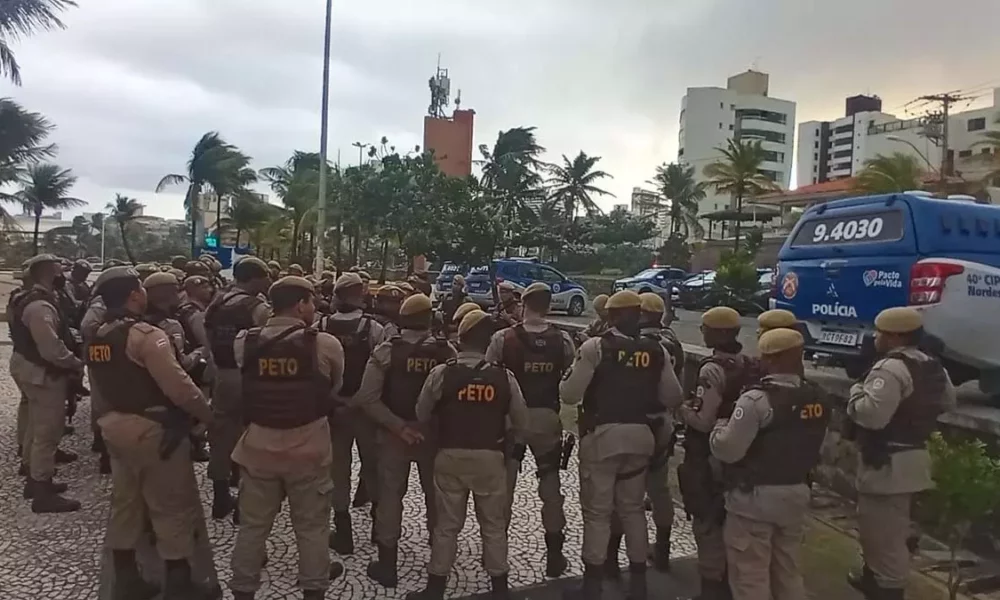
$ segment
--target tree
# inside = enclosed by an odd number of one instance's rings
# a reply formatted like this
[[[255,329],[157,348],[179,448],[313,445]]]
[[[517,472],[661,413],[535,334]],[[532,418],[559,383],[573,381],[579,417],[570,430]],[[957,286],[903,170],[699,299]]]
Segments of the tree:
[[[855,186],[860,191],[871,193],[892,193],[918,189],[922,187],[923,179],[926,173],[922,165],[921,159],[915,156],[900,152],[896,152],[889,156],[880,154],[873,158],[865,161],[863,169],[858,175]]]
[[[600,208],[594,201],[593,196],[613,196],[615,195],[594,185],[599,180],[612,177],[608,172],[593,169],[602,157],[590,156],[581,151],[572,161],[563,155],[563,165],[552,165],[548,181],[550,198],[559,204],[567,221],[572,221],[581,208],[588,216],[602,212]]]
[[[500,132],[492,150],[485,145],[480,146],[482,173],[480,184],[488,203],[494,206],[504,225],[503,237],[507,240],[514,224],[519,220],[531,222],[536,218],[532,204],[540,204],[544,197],[543,182],[539,171],[546,166],[539,157],[545,149],[536,142],[534,127],[519,127]]]
[[[20,67],[11,48],[10,43],[39,30],[48,30],[65,27],[57,14],[68,8],[77,6],[75,0],[4,0],[0,5],[0,74],[8,78],[16,85],[21,86]]]
[[[109,215],[117,224],[119,229],[126,254],[130,262],[135,263],[135,258],[129,243],[126,226],[138,216],[144,206],[138,200],[127,197],[117,193],[114,202],[108,203],[106,208],[110,211]]]
[[[318,192],[320,157],[318,153],[295,151],[284,165],[265,168],[259,171],[260,178],[269,184],[271,189],[279,198],[286,209],[291,220],[292,233],[291,238],[291,257],[298,257],[300,253],[299,245],[303,226],[308,213],[316,207],[318,199]]]
[[[651,182],[655,186],[660,198],[665,202],[669,212],[671,235],[682,231],[685,239],[690,238],[693,233],[695,237],[702,237],[704,230],[697,217],[700,201],[706,197],[704,182],[695,182],[695,171],[693,166],[671,163],[658,166]],[[659,204],[654,207],[660,209]]]
[[[234,200],[230,213],[230,217],[223,219],[223,225],[236,230],[235,246],[239,247],[243,231],[249,232],[259,227],[266,221],[273,216],[272,207],[255,195],[243,195]]]
[[[63,169],[56,164],[41,163],[30,165],[20,177],[21,189],[14,196],[23,207],[34,215],[34,226],[32,246],[32,252],[37,255],[40,221],[44,209],[59,210],[85,205],[84,201],[68,195],[77,180],[69,169]]]
[[[760,167],[767,157],[767,153],[762,147],[761,141],[745,142],[729,139],[726,148],[716,148],[722,155],[722,159],[705,166],[704,174],[708,179],[707,184],[722,194],[728,194],[735,199],[737,215],[734,232],[734,251],[739,249],[743,203],[746,198],[752,198],[764,193],[781,189],[772,179],[760,172]]]
[[[25,111],[20,105],[8,98],[0,98],[0,189],[9,184],[16,183],[20,180],[25,166],[54,156],[56,147],[52,144],[43,144],[45,139],[54,127],[42,114]],[[16,227],[11,215],[0,206],[0,230],[12,229]],[[0,193],[0,203],[5,202],[16,203],[20,201],[13,195]]]
[[[657,263],[663,265],[668,265],[686,270],[690,268],[692,252],[691,247],[687,242],[686,236],[679,233],[672,233],[668,239],[664,241],[663,245],[656,250],[656,255]]]

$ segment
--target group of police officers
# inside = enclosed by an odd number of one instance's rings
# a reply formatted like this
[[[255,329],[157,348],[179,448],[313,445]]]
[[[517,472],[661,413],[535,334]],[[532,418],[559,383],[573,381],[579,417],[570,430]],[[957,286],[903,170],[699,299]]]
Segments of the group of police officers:
[[[217,260],[176,258],[171,267],[107,265],[90,290],[86,262],[67,266],[50,254],[26,261],[23,288],[12,295],[8,311],[12,341],[11,372],[22,394],[17,433],[26,485],[23,494],[35,512],[68,512],[81,508],[53,478],[56,464],[76,458],[59,450],[68,399],[82,390],[82,369],[89,371],[95,446],[113,483],[107,542],[114,562],[114,600],[143,600],[160,593],[160,585],[143,579],[135,552],[148,539],[164,563],[163,598],[170,600],[220,597],[218,586],[192,572],[197,543],[207,536],[192,462],[204,459],[202,441],[207,433],[214,519],[231,516],[238,527],[229,586],[237,600],[251,600],[260,587],[268,536],[286,499],[299,553],[298,583],[306,600],[317,600],[344,569],[328,555],[354,552],[350,491],[354,444],[362,464],[354,507],[371,504],[372,538],[379,554],[366,573],[384,587],[396,587],[403,509],[411,463],[416,463],[425,500],[430,559],[425,589],[407,596],[412,600],[442,599],[472,494],[493,598],[508,598],[508,532],[515,510],[514,491],[527,450],[534,456],[545,545],[545,575],[555,578],[565,573],[565,513],[560,474],[579,434],[580,507],[583,515],[583,583],[566,596],[586,600],[600,599],[604,580],[621,580],[618,554],[624,537],[630,599],[647,598],[646,567],[669,571],[672,514],[668,461],[679,436],[685,452],[676,476],[696,540],[702,599],[797,600],[806,598],[797,558],[809,508],[810,474],[819,457],[832,407],[819,388],[803,378],[803,337],[788,311],[770,311],[759,317],[759,359],[745,355],[739,341],[740,315],[721,306],[703,313],[702,334],[711,355],[700,362],[688,394],[683,390],[684,350],[669,327],[672,316],[660,295],[623,291],[594,299],[599,317],[576,339],[547,321],[552,290],[541,282],[519,291],[502,283],[493,315],[466,301],[461,276],[436,314],[426,276],[369,292],[369,275],[359,270],[314,279],[299,268],[247,257],[234,264],[232,283],[220,278]],[[955,390],[937,358],[918,349],[922,319],[912,308],[892,308],[877,316],[875,345],[882,357],[852,390],[846,411],[861,452],[858,510],[864,566],[848,580],[870,600],[901,598],[909,565],[910,508],[914,494],[931,487],[926,443],[938,415],[955,403]],[[650,505],[657,534],[650,550],[644,505]]]

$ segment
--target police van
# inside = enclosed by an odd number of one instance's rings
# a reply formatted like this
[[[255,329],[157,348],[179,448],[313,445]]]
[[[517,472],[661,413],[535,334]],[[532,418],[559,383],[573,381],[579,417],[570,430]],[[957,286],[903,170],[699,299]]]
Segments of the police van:
[[[922,312],[928,341],[940,353],[955,384],[978,379],[983,392],[993,395],[1000,394],[1000,206],[977,204],[970,196],[953,196],[946,199],[934,198],[922,191],[842,199],[809,208],[798,222],[780,250],[771,306],[791,310],[803,324],[807,352],[845,368],[850,377],[859,377],[874,359],[874,317],[885,308],[908,305]]]

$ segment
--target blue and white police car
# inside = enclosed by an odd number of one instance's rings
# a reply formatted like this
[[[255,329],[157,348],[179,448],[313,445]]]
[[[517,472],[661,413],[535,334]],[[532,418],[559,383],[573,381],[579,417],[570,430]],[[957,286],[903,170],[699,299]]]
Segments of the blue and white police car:
[[[588,296],[584,287],[550,266],[540,263],[536,258],[506,258],[494,260],[496,283],[509,282],[518,290],[523,290],[532,283],[541,281],[549,285],[552,290],[552,309],[565,311],[572,316],[582,315],[588,303]],[[489,279],[489,269],[486,265],[472,268],[466,278],[466,290],[471,300],[486,308],[493,305],[492,285]]]

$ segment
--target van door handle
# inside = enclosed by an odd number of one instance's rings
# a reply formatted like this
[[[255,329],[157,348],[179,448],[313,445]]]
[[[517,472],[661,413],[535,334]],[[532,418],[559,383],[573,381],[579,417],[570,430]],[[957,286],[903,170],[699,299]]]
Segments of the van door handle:
[[[841,260],[833,260],[829,261],[825,261],[821,263],[821,267],[829,278],[838,278],[841,271],[841,267],[845,265],[847,261]]]

